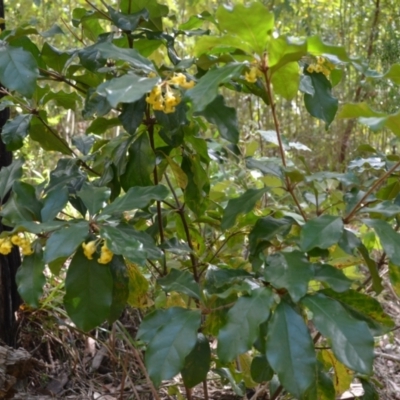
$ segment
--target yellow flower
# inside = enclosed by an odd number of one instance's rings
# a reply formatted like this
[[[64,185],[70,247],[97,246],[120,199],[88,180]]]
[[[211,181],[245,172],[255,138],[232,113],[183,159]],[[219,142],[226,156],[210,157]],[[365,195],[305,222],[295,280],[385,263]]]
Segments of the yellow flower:
[[[312,65],[314,64],[310,65],[307,67],[307,71],[310,73],[313,73],[314,71],[314,65]]]
[[[84,255],[90,260],[94,259],[93,258],[93,255],[96,251],[96,242],[95,240],[87,243],[82,243],[82,247],[84,252]]]
[[[13,245],[10,239],[10,238],[7,237],[5,238],[0,239],[0,254],[7,255],[10,253],[11,253]]]
[[[245,72],[245,80],[250,83],[255,83],[257,80],[257,76],[259,75],[258,70],[258,68],[253,66],[253,67],[250,68],[249,72]]]
[[[323,67],[322,66],[318,64],[317,66],[316,64],[314,68],[315,72],[319,73],[323,71]]]
[[[193,87],[195,84],[195,82],[193,81],[188,82],[186,77],[185,75],[181,73],[176,73],[168,82],[171,84],[177,85],[185,89],[189,89]]]
[[[317,63],[321,65],[325,63],[325,58],[319,56],[318,58],[317,56]]]
[[[101,248],[101,252],[100,257],[97,261],[101,264],[105,264],[109,263],[112,259],[113,257],[113,253],[108,248],[106,244],[106,242],[105,241],[103,245]]]
[[[11,238],[12,245],[13,244],[19,246],[23,242],[24,238],[23,240],[18,234],[14,234]]]

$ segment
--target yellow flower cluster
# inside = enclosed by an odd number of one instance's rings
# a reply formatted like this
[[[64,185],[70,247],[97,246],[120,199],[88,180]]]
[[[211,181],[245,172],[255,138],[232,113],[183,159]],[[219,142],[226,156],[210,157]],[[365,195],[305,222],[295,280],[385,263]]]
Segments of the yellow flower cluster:
[[[310,73],[316,72],[317,73],[323,73],[328,78],[331,72],[331,71],[335,69],[335,65],[324,58],[319,56],[318,58],[317,56],[317,63],[312,64],[307,67],[307,71]]]
[[[179,104],[181,100],[180,95],[176,93],[171,90],[170,85],[180,86],[181,88],[188,89],[192,88],[196,83],[193,81],[187,81],[185,75],[181,73],[176,74],[170,79],[154,87],[146,98],[146,102],[153,106],[153,110],[162,111],[167,114],[175,112],[175,107]],[[164,95],[162,88],[164,85],[166,89]]]
[[[92,260],[97,247],[97,240],[94,240],[87,243],[82,243],[82,247],[84,252],[84,255],[90,260]],[[105,242],[101,248],[101,251],[100,258],[97,259],[98,263],[102,264],[106,264],[110,262],[111,261],[113,257],[113,253],[108,248]]]
[[[8,237],[0,238],[0,254],[6,255],[12,252],[13,245],[19,246],[23,255],[26,256],[30,255],[34,253],[34,251],[32,248],[30,240],[24,237],[21,237],[17,234],[15,234],[10,237]]]
[[[245,80],[250,83],[254,83],[256,82],[258,77],[261,76],[261,71],[256,66],[252,66],[248,72],[245,72]]]

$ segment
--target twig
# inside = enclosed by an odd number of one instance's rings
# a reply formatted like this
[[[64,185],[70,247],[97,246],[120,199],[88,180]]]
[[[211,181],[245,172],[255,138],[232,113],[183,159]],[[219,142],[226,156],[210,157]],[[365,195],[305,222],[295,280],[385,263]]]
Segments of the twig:
[[[279,151],[282,162],[283,167],[287,167],[285,152],[283,145],[280,129],[280,126],[276,112],[276,104],[274,100],[271,82],[271,79],[269,75],[270,70],[268,64],[267,55],[265,54],[262,60],[262,63],[260,69],[263,74],[264,78],[265,87],[270,104],[272,114],[279,147]],[[286,185],[286,189],[290,194],[294,201],[301,215],[305,221],[307,221],[307,217],[302,208],[294,192],[293,186],[289,177],[285,176]]]
[[[94,10],[98,12],[106,18],[107,20],[112,21],[112,20],[109,15],[104,12],[98,8],[88,0],[85,0],[85,2],[91,6]]]
[[[79,87],[67,79],[62,75],[54,71],[50,71],[39,67],[39,71],[49,76],[54,80],[56,81],[63,82],[69,85],[81,93],[86,95],[87,92],[83,89]]]
[[[343,220],[344,224],[348,224],[351,219],[358,211],[362,206],[362,205],[371,193],[377,189],[400,165],[400,161],[397,162],[397,163],[384,174],[374,182],[364,195],[355,205],[349,213]]]
[[[380,357],[396,362],[400,363],[400,358],[399,356],[395,356],[390,354],[383,353],[375,351],[374,353],[375,357]]]
[[[61,21],[62,21],[64,25],[70,33],[71,35],[75,37],[75,39],[82,43],[85,47],[85,44],[82,38],[79,38],[68,25],[65,20],[61,17]]]

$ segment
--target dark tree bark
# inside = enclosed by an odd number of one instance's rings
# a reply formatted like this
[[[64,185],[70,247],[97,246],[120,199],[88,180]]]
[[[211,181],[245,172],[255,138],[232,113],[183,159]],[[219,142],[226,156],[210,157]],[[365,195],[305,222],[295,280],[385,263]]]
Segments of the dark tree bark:
[[[0,340],[9,345],[14,347],[16,340],[15,334],[16,330],[15,312],[21,303],[20,297],[18,293],[15,278],[17,270],[21,262],[19,251],[16,246],[8,256],[0,255]],[[0,136],[0,169],[11,164],[12,160],[12,153],[7,150]],[[0,131],[9,118],[10,113],[8,108],[0,112]],[[4,0],[0,0],[0,18],[4,18]],[[3,225],[0,218],[0,233],[10,229]],[[5,28],[4,24],[0,24],[0,27],[3,31]],[[2,201],[7,201],[9,194]]]

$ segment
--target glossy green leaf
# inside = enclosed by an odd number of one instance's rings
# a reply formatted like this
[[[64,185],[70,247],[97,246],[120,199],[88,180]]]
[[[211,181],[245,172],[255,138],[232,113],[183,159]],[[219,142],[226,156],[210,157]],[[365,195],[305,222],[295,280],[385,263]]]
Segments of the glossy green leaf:
[[[258,383],[268,382],[272,379],[274,372],[271,367],[265,355],[258,355],[253,358],[251,365],[251,376],[254,381]]]
[[[126,191],[130,188],[136,186],[151,186],[153,183],[151,178],[156,162],[155,153],[151,147],[148,135],[142,133],[129,148],[129,155],[125,173],[120,176],[121,187]]]
[[[372,373],[374,341],[366,323],[353,318],[339,302],[320,293],[313,295],[308,295],[302,299],[302,303],[313,313],[313,321],[316,327],[324,336],[330,340],[333,351],[338,360],[349,368],[362,374],[370,375]]]
[[[342,106],[340,111],[337,117],[342,119],[351,118],[358,118],[362,117],[367,118],[380,117],[384,117],[386,114],[372,110],[370,105],[364,102],[359,103],[347,103]]]
[[[98,117],[90,124],[86,130],[86,134],[92,133],[97,134],[102,134],[106,132],[108,130],[120,125],[120,122],[118,118],[113,118],[109,119],[101,117]]]
[[[142,20],[148,21],[149,17],[149,13],[147,9],[142,10],[131,14],[127,14],[115,11],[112,7],[108,6],[109,13],[112,20],[115,26],[119,28],[123,31],[134,31]]]
[[[35,251],[32,255],[23,257],[22,262],[17,271],[16,278],[16,282],[18,287],[18,291],[24,301],[31,307],[36,308],[39,306],[39,300],[43,293],[43,287],[46,281],[44,273],[45,264],[43,260],[43,254],[40,245],[37,244],[33,246]]]
[[[318,281],[323,282],[327,284],[334,290],[338,292],[342,292],[350,288],[352,281],[340,270],[328,264],[324,264],[314,264],[314,279]]]
[[[129,134],[134,135],[137,129],[142,123],[147,102],[146,104],[144,98],[132,103],[122,105],[122,112],[118,117],[122,124],[124,128]]]
[[[82,200],[85,206],[88,210],[90,215],[92,216],[96,214],[106,205],[111,193],[110,189],[106,187],[97,187],[89,185],[85,185],[78,193],[77,191],[77,196]]]
[[[58,49],[53,46],[47,42],[45,42],[42,48],[41,55],[44,61],[49,68],[51,68],[60,73],[62,73],[64,67],[69,59],[73,56],[74,52],[70,51],[65,52]]]
[[[37,199],[35,187],[25,182],[17,181],[13,184],[12,192],[13,190],[13,198],[20,208],[25,210],[25,212],[29,213],[31,218],[32,219],[37,221],[40,220],[41,211],[42,205],[41,201]]]
[[[381,276],[380,276],[377,263],[370,255],[367,248],[363,245],[361,242],[358,248],[359,252],[363,258],[366,265],[369,271],[372,281],[373,288],[374,290],[377,294],[381,293],[383,289],[383,285]]]
[[[198,82],[195,87],[187,91],[186,95],[190,98],[193,104],[193,110],[196,112],[201,112],[216,98],[219,85],[228,81],[231,79],[239,76],[244,66],[243,64],[233,63],[235,64],[228,64],[222,67],[208,71]]]
[[[74,255],[68,268],[65,283],[66,293],[64,297],[64,306],[69,316],[76,325],[84,331],[88,331],[96,327],[109,317],[113,298],[113,278],[109,266],[97,263],[97,256],[90,260],[86,258],[81,247],[80,247]]]
[[[24,163],[24,158],[20,158],[13,161],[9,166],[5,166],[0,169],[0,200],[2,201],[5,197],[17,179],[21,178],[22,174],[22,166]]]
[[[144,318],[138,331],[137,338],[148,342],[145,358],[145,362],[148,373],[155,386],[159,386],[162,380],[170,379],[180,372],[184,366],[186,357],[188,356],[195,346],[197,341],[197,331],[200,325],[201,320],[201,316],[199,312],[194,310],[189,310],[178,307],[173,307],[166,310],[159,310],[149,314]]]
[[[260,170],[263,174],[268,176],[269,175],[274,176],[279,178],[283,178],[282,170],[281,166],[277,163],[272,161],[257,160],[252,158],[247,158],[246,161],[246,167],[250,169],[256,169]]]
[[[109,215],[146,207],[152,200],[156,200],[160,201],[164,199],[168,194],[168,190],[165,186],[161,185],[145,187],[133,187],[128,190],[126,194],[118,198],[112,203],[104,208],[102,211],[102,215]]]
[[[58,190],[49,192],[43,201],[43,207],[41,210],[41,218],[42,222],[46,222],[54,219],[58,214],[65,207],[68,202],[69,193],[67,188],[65,187]]]
[[[303,253],[298,251],[294,251],[290,252],[281,252],[270,255],[267,259],[267,264],[264,271],[264,277],[266,281],[271,283],[275,288],[279,289],[283,288],[287,289],[294,302],[298,302],[307,292],[309,282],[314,276],[314,267],[307,259]]]
[[[191,388],[202,382],[206,380],[208,372],[210,368],[211,360],[211,352],[209,342],[207,338],[201,333],[198,333],[196,345],[195,346],[185,359],[184,367],[181,371],[181,373],[185,386]]]
[[[184,271],[180,271],[176,269],[172,269],[167,276],[158,279],[157,282],[162,288],[165,291],[174,291],[185,294],[196,299],[200,300],[201,296],[199,284],[194,280],[193,274],[185,270]]]
[[[7,121],[2,129],[1,135],[3,143],[7,145],[7,150],[11,151],[15,151],[23,146],[23,140],[28,134],[30,123],[32,116],[31,114],[20,114],[13,119]]]
[[[49,91],[43,98],[41,103],[45,104],[49,102],[53,100],[56,105],[65,109],[75,110],[78,106],[79,107],[82,101],[82,97],[75,92],[69,93],[61,90],[57,92]]]
[[[323,249],[326,249],[339,242],[343,232],[344,226],[341,218],[339,217],[328,215],[324,215],[310,220],[303,226],[301,231],[300,246],[303,251],[309,251],[316,247]]]
[[[254,254],[256,251],[259,244],[263,242],[267,242],[272,240],[278,236],[286,236],[289,232],[294,222],[293,218],[285,217],[280,219],[271,217],[265,217],[258,219],[256,223],[251,231],[249,235],[250,254]]]
[[[309,53],[316,56],[326,54],[335,55],[341,60],[346,62],[350,61],[350,59],[346,52],[345,48],[341,46],[335,46],[324,43],[319,36],[312,36],[307,38],[307,49]]]
[[[267,320],[270,314],[270,309],[274,301],[272,291],[267,288],[260,288],[252,291],[250,296],[243,296],[239,298],[233,307],[229,310],[226,323],[219,332],[217,353],[220,360],[224,363],[229,362],[239,355],[249,350],[252,346],[258,335],[259,325],[263,322]]]
[[[89,232],[89,226],[87,222],[81,221],[66,227],[64,227],[52,233],[46,243],[46,247],[44,253],[44,262],[49,263],[63,257],[70,257],[86,238]]]
[[[284,36],[280,36],[277,38],[271,38],[268,45],[268,59],[269,65],[271,69],[271,73],[273,74],[288,63],[297,62],[303,57],[307,54],[307,44],[305,40],[300,40],[292,37]],[[299,72],[297,67],[297,74]]]
[[[363,293],[355,290],[348,290],[341,293],[333,292],[332,290],[326,289],[322,293],[329,297],[339,301],[356,319],[364,320],[371,329],[371,333],[375,336],[380,336],[386,333],[394,327],[394,323],[390,316],[386,314],[378,300]]]
[[[38,142],[43,149],[47,151],[58,151],[62,153],[62,154],[71,155],[72,152],[64,138],[63,138],[57,134],[56,130],[53,131],[49,129],[48,124],[46,113],[44,111],[40,111],[39,116],[34,116],[31,121],[29,132],[31,139]]]
[[[400,265],[400,234],[397,232],[385,221],[377,219],[366,219],[362,221],[368,226],[374,229],[380,240],[382,246],[387,255],[391,262],[397,265]]]
[[[111,324],[118,319],[121,315],[127,304],[128,299],[129,295],[129,278],[126,266],[124,260],[121,256],[114,255],[111,261],[107,266],[109,266],[111,271],[113,281],[112,302],[110,308],[110,312],[107,319],[109,324]]]
[[[116,227],[105,225],[100,226],[100,236],[107,240],[107,245],[113,253],[118,255],[122,255],[132,262],[140,265],[144,265],[147,257],[147,253],[143,248],[143,244],[133,237],[121,230]]]
[[[205,109],[198,114],[204,116],[207,121],[217,126],[221,137],[232,143],[237,144],[239,139],[239,127],[237,118],[236,109],[232,107],[228,107],[225,103],[225,98],[221,95],[217,95],[215,99],[209,104],[205,108]]]
[[[238,197],[233,199],[230,199],[224,211],[223,217],[221,223],[221,229],[225,230],[230,228],[234,225],[237,218],[239,214],[244,214],[248,213],[253,210],[256,204],[267,191],[265,187],[264,189],[248,189],[245,193]]]
[[[307,93],[304,94],[304,100],[307,111],[314,117],[322,120],[326,123],[326,127],[329,127],[335,116],[338,109],[338,100],[332,96],[332,86],[328,79],[321,73],[309,73],[305,70],[304,74],[310,77],[314,88],[314,96]]]
[[[33,95],[36,85],[36,81],[39,76],[39,73],[37,63],[35,59],[31,53],[19,47],[14,47],[10,46],[3,41],[0,46],[0,80],[4,86],[11,90],[15,90],[29,98]]]
[[[297,62],[292,62],[286,64],[280,68],[273,74],[271,79],[273,86],[274,92],[278,95],[282,96],[284,99],[289,100],[293,99],[296,96],[299,89],[300,79],[300,75],[299,66]]]
[[[261,56],[266,49],[267,43],[274,27],[274,16],[263,4],[256,2],[251,4],[247,7],[238,3],[232,8],[225,6],[220,6],[216,12],[216,16],[218,20],[220,29],[236,36],[243,42],[247,44],[250,54],[255,53]]]
[[[112,108],[107,99],[105,95],[101,95],[96,92],[94,88],[92,88],[87,91],[87,94],[85,100],[84,109],[82,110],[82,114],[85,119],[89,119],[95,115],[99,117],[108,114]]]
[[[155,85],[159,82],[159,78],[152,78],[142,77],[132,73],[117,77],[105,82],[98,87],[97,92],[100,96],[104,96],[114,109],[119,103],[133,103],[141,99],[146,93],[150,92]]]
[[[139,54],[135,49],[125,48],[120,48],[109,42],[99,42],[91,46],[85,48],[78,53],[81,63],[87,68],[92,71],[96,70],[98,68],[103,67],[108,59],[126,61],[134,67],[147,73],[151,72],[155,72],[152,62]]]
[[[364,396],[363,394],[362,400],[379,400],[380,398],[379,392],[377,390],[374,384],[370,381],[368,381],[364,379],[360,379],[361,381],[362,387],[364,391]]]
[[[300,398],[310,387],[315,379],[316,359],[313,342],[307,327],[303,319],[290,305],[283,301],[277,307],[268,326],[267,347],[266,355],[269,363],[278,376],[281,383],[293,396]]]

